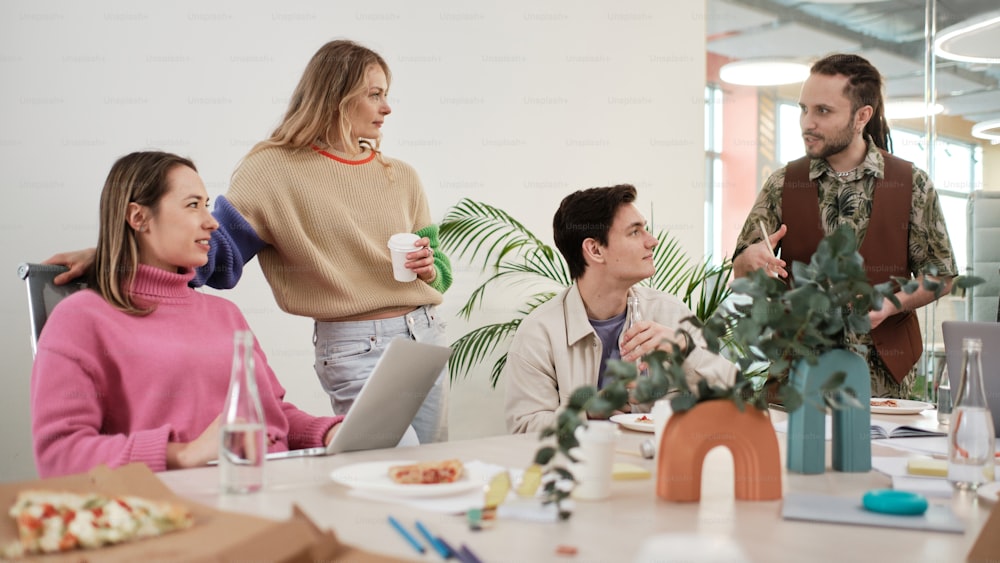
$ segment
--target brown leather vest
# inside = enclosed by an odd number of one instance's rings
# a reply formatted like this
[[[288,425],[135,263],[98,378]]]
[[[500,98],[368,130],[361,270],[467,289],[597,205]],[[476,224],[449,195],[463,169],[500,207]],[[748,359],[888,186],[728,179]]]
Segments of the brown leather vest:
[[[885,164],[884,178],[875,178],[872,206],[867,232],[859,248],[870,283],[877,284],[889,281],[892,276],[909,277],[911,273],[908,268],[908,230],[912,199],[912,164],[882,151]],[[817,183],[809,180],[809,157],[803,157],[788,164],[783,186],[782,205],[782,218],[789,230],[781,242],[782,259],[790,264],[794,261],[808,262],[825,235],[820,215]],[[916,363],[922,352],[919,324],[914,311],[908,311],[886,318],[872,333],[875,349],[897,383],[902,381]]]

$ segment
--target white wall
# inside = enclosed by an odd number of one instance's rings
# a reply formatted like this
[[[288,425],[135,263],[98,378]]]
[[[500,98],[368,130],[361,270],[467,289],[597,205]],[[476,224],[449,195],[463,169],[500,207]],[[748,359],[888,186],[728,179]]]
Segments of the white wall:
[[[501,206],[548,239],[552,213],[562,197],[575,189],[624,182],[639,186],[642,210],[654,209],[656,227],[670,227],[694,256],[703,254],[703,169],[704,3],[683,7],[667,2],[582,2],[542,3],[519,0],[497,3],[387,1],[371,4],[306,0],[284,4],[252,0],[237,2],[94,2],[11,0],[0,3],[0,157],[5,205],[0,206],[0,307],[7,322],[0,325],[0,351],[4,359],[4,392],[0,398],[1,480],[33,477],[27,392],[31,362],[24,288],[13,272],[20,261],[39,261],[56,252],[90,246],[96,241],[98,195],[109,166],[121,154],[146,147],[174,151],[195,159],[212,196],[223,194],[238,158],[274,127],[307,60],[326,40],[342,37],[356,39],[382,53],[394,72],[390,98],[394,111],[384,129],[386,153],[412,163],[421,174],[436,220],[464,195]],[[252,264],[239,288],[224,294],[242,306],[294,403],[320,414],[330,408],[312,372],[311,321],[279,312],[258,268]],[[452,393],[452,437],[460,438],[502,433],[501,391],[490,391],[486,369],[456,384]],[[451,317],[479,280],[469,265],[456,264],[456,285],[447,293],[444,313]],[[493,300],[476,320],[483,322],[508,318],[513,305]],[[455,319],[448,329],[453,340],[471,327]]]

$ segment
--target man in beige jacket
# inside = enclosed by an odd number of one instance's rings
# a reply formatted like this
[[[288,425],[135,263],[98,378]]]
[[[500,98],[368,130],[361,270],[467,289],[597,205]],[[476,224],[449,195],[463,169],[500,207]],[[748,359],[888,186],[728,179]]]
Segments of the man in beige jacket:
[[[683,367],[690,381],[705,377],[718,384],[731,384],[735,378],[736,366],[706,349],[700,331],[681,320],[694,314],[678,299],[663,292],[634,285],[654,275],[653,250],[659,241],[646,230],[646,221],[635,205],[636,190],[631,184],[578,191],[564,198],[553,220],[555,244],[566,260],[575,284],[536,309],[522,321],[510,347],[502,377],[506,384],[505,413],[507,428],[513,433],[537,431],[554,423],[557,410],[576,388],[586,385],[603,386],[602,375],[608,359],[634,361],[657,348],[669,349],[670,343],[680,340],[674,329],[682,328],[691,334],[697,347],[688,357]],[[629,294],[637,296],[642,320],[623,334]]]

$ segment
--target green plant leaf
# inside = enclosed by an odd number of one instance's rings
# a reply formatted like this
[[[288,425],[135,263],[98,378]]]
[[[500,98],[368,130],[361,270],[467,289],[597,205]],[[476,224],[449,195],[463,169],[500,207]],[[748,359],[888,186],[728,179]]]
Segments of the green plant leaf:
[[[549,446],[538,448],[534,459],[534,463],[543,466],[547,465],[555,455],[557,450],[553,447]]]

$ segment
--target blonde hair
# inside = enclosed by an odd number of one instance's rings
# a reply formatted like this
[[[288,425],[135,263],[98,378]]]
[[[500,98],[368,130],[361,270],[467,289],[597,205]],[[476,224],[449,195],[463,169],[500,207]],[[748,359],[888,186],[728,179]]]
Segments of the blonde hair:
[[[139,262],[139,250],[135,231],[128,222],[128,205],[133,202],[149,208],[155,216],[162,197],[168,192],[167,175],[175,166],[186,166],[196,171],[195,165],[188,159],[166,152],[149,151],[129,153],[114,163],[107,177],[100,199],[100,227],[91,282],[101,296],[113,306],[127,313],[142,316],[150,313],[156,308],[136,303],[129,292],[134,280]]]
[[[334,40],[323,45],[312,57],[292,95],[287,111],[282,121],[269,138],[256,144],[247,155],[252,154],[268,147],[287,147],[293,149],[307,148],[318,141],[330,148],[341,140],[347,153],[353,155],[360,154],[362,148],[351,143],[352,129],[348,117],[361,98],[367,94],[366,72],[373,65],[378,65],[386,75],[387,83],[391,83],[391,74],[388,65],[382,57],[370,49],[348,40]],[[375,139],[373,144],[366,139],[360,142],[376,153],[380,162],[388,168],[388,163],[383,160],[379,147],[381,139]]]

